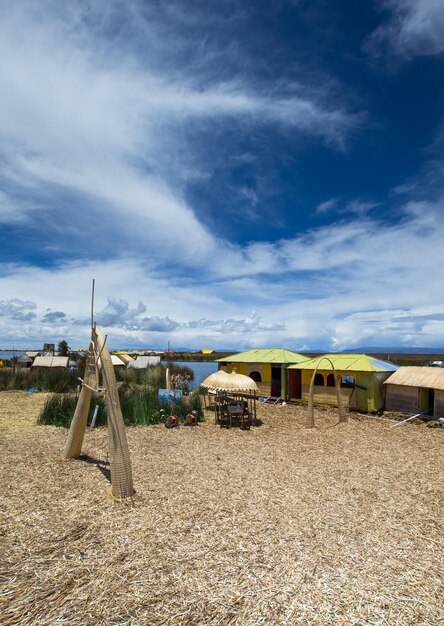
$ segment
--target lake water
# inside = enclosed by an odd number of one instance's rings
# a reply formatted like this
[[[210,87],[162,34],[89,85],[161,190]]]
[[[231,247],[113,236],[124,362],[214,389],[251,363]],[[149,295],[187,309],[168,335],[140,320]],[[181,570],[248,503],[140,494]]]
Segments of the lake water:
[[[20,356],[25,352],[22,350],[10,350],[8,351],[0,351],[0,359],[3,360],[8,360],[15,356]]]
[[[201,362],[185,361],[183,362],[173,361],[173,365],[184,366],[191,368],[194,372],[194,380],[190,382],[189,386],[194,389],[199,387],[200,383],[208,376],[218,370],[218,363],[210,362]],[[165,365],[166,365],[166,362],[161,362]]]
[[[193,389],[198,388],[201,382],[208,376],[218,370],[218,364],[213,362],[173,361],[175,365],[190,367],[194,372],[194,380],[190,382],[189,387]],[[24,351],[0,351],[0,359],[5,360],[10,359],[14,356],[20,356]],[[166,365],[165,360],[161,364]]]

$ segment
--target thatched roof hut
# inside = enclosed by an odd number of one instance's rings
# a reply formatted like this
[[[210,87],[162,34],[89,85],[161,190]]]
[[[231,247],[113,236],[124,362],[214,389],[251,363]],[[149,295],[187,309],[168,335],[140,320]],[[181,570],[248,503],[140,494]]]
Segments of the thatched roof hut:
[[[444,417],[444,369],[434,367],[402,366],[385,381],[386,391],[386,409],[408,414],[422,413],[427,412],[437,418]]]

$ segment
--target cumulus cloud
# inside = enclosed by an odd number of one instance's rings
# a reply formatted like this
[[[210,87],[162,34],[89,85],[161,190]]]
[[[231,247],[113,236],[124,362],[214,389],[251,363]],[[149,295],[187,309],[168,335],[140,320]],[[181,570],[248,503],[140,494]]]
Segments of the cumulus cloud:
[[[425,55],[439,55],[444,53],[444,5],[442,0],[379,0],[380,7],[388,12],[389,16],[373,33],[366,43],[367,50],[373,53],[378,54],[386,50],[406,58]]]
[[[435,346],[444,345],[444,296],[438,286],[441,282],[439,259],[442,255],[444,201],[409,201],[402,208],[402,218],[396,223],[389,224],[380,219],[360,216],[320,227],[295,238],[229,250],[225,256],[236,254],[236,263],[216,265],[204,274],[172,276],[167,269],[163,274],[137,259],[69,263],[56,268],[10,267],[0,278],[0,291],[19,294],[23,299],[1,304],[0,312],[18,314],[35,313],[38,319],[27,330],[30,336],[50,336],[53,332],[65,333],[71,345],[86,345],[89,337],[90,278],[96,277],[96,321],[106,327],[112,345],[165,345],[166,338],[176,345],[200,346],[203,340],[215,347],[238,347],[282,345],[298,350],[305,345],[328,349],[369,344]],[[40,314],[36,307],[41,283],[46,285],[47,295],[45,306],[52,311],[66,313],[52,325],[36,323],[48,312]],[[2,337],[12,337],[24,332],[23,325],[3,316]]]
[[[130,308],[129,304],[126,300],[109,297],[106,307],[101,311],[97,313],[97,323],[105,328],[112,327],[133,331],[145,331],[170,332],[177,328],[179,324],[167,316],[163,317],[156,316],[150,317],[142,315],[147,311],[146,305],[139,301],[138,305],[133,309]]]
[[[224,334],[228,334],[232,337],[234,335],[248,333],[254,333],[258,331],[276,331],[285,330],[285,324],[282,322],[268,323],[263,321],[254,310],[247,318],[243,319],[210,320],[205,318],[195,321],[191,321],[184,324],[185,328],[201,329],[210,330],[217,333]]]
[[[186,329],[192,329],[198,332],[210,330],[217,334],[231,334],[254,333],[260,331],[285,330],[285,323],[265,323],[254,310],[248,317],[242,319],[236,318],[224,319],[212,319],[202,318],[198,320],[179,322],[167,316],[163,317],[157,316],[144,316],[147,308],[141,301],[136,308],[131,309],[128,302],[122,299],[108,298],[107,307],[97,314],[97,323],[106,328],[115,328],[133,331],[141,331],[163,333],[170,333],[177,330]]]
[[[44,323],[56,323],[65,320],[66,316],[64,312],[60,311],[49,311],[43,316],[42,321]]]
[[[35,302],[21,300],[17,298],[0,301],[0,315],[8,318],[14,321],[18,321],[23,322],[30,321],[36,317],[35,310],[37,306]]]

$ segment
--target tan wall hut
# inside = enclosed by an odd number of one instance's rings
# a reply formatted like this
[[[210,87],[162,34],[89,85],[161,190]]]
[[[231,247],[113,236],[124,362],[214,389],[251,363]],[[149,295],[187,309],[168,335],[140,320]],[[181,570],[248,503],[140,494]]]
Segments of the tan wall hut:
[[[385,381],[386,391],[386,409],[407,414],[423,413],[427,411],[436,418],[444,417],[444,368],[409,366],[401,367]]]

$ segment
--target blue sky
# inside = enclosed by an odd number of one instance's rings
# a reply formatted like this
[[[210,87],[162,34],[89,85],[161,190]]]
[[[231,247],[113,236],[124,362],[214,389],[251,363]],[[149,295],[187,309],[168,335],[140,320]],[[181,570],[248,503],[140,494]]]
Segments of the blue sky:
[[[360,346],[444,346],[444,153],[444,5],[442,0],[307,1],[246,2],[161,2],[92,0],[65,4],[54,0],[13,3],[0,0],[0,135],[0,347],[29,347],[66,338],[73,348],[88,343],[91,280],[96,279],[96,320],[107,331],[112,347],[153,347],[178,346],[243,349],[262,346],[338,350]]]

